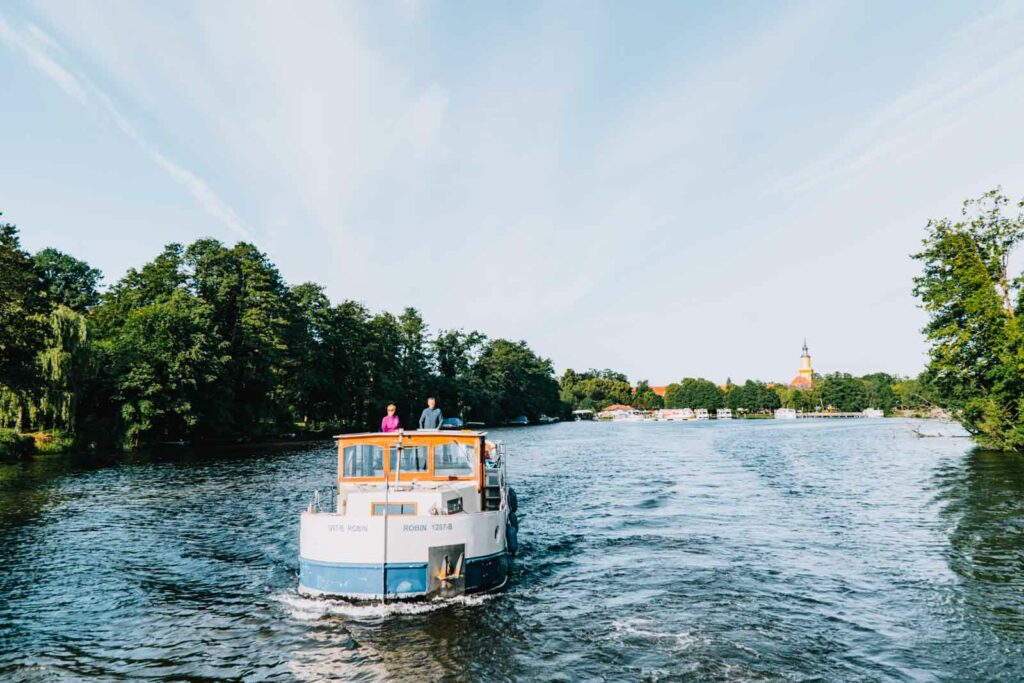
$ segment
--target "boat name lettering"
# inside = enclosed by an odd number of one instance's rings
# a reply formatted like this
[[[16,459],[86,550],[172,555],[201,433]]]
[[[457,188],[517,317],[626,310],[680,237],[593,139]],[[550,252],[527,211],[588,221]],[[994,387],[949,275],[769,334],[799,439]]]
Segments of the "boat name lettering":
[[[334,532],[343,533],[345,532],[354,533],[368,532],[368,525],[348,524],[329,524],[327,527],[329,532]]]
[[[401,531],[427,531],[427,526],[423,524],[404,524]]]
[[[435,531],[450,531],[453,527],[451,523],[437,523],[432,525],[432,529]]]

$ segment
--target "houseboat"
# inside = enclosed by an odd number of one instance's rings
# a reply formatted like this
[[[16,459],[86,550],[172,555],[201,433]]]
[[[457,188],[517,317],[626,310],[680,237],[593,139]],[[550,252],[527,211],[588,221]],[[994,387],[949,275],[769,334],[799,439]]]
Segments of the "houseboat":
[[[795,409],[787,408],[779,408],[774,411],[774,417],[777,419],[797,419],[797,412]]]
[[[401,431],[390,433],[369,433],[338,436],[338,485],[325,496],[318,492],[300,519],[299,592],[307,596],[324,596],[358,600],[376,600],[447,597],[496,589],[504,585],[517,544],[516,495],[507,482],[504,446],[487,441],[485,432]]]
[[[694,411],[694,419],[699,420],[706,420],[710,419],[709,411],[707,409],[699,408]]]
[[[716,411],[716,419],[722,420],[723,419],[733,419],[733,415],[731,409],[727,408],[717,408]]]
[[[884,417],[884,411],[880,409],[874,408],[867,408],[863,410],[863,416],[869,418],[879,418]]]

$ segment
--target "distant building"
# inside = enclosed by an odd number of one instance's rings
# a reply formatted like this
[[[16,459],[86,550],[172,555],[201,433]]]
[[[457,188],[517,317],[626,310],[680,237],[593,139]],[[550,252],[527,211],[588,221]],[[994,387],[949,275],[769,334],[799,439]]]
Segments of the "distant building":
[[[809,354],[807,344],[805,338],[800,359],[800,365],[797,376],[790,382],[790,386],[799,389],[811,389],[813,385],[813,371],[811,362],[811,358]]]
[[[650,386],[651,390],[659,397],[664,397],[666,392],[667,386]]]

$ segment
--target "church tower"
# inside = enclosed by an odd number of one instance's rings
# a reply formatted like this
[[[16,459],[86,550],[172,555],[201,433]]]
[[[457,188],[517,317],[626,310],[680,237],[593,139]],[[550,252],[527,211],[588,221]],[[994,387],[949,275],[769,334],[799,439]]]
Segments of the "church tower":
[[[803,345],[798,374],[789,385],[792,387],[803,389],[810,389],[813,384],[813,372],[810,354],[809,355],[806,338]]]

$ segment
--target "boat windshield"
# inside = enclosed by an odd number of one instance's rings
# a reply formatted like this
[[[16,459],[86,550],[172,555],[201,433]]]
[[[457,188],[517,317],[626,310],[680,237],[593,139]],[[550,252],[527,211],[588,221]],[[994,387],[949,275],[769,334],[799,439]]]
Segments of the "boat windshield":
[[[400,472],[428,472],[428,448],[425,444],[420,446],[406,446],[401,449]],[[390,453],[389,458],[389,468],[391,472],[395,472],[398,468],[399,459],[398,456],[399,449],[393,446],[389,449]]]
[[[435,476],[466,476],[472,474],[475,451],[474,446],[470,444],[455,442],[439,444],[434,447],[434,470]]]
[[[382,477],[384,473],[384,465],[383,448],[379,446],[366,444],[359,444],[344,447],[344,464],[343,471],[345,477],[361,478],[366,477]]]

